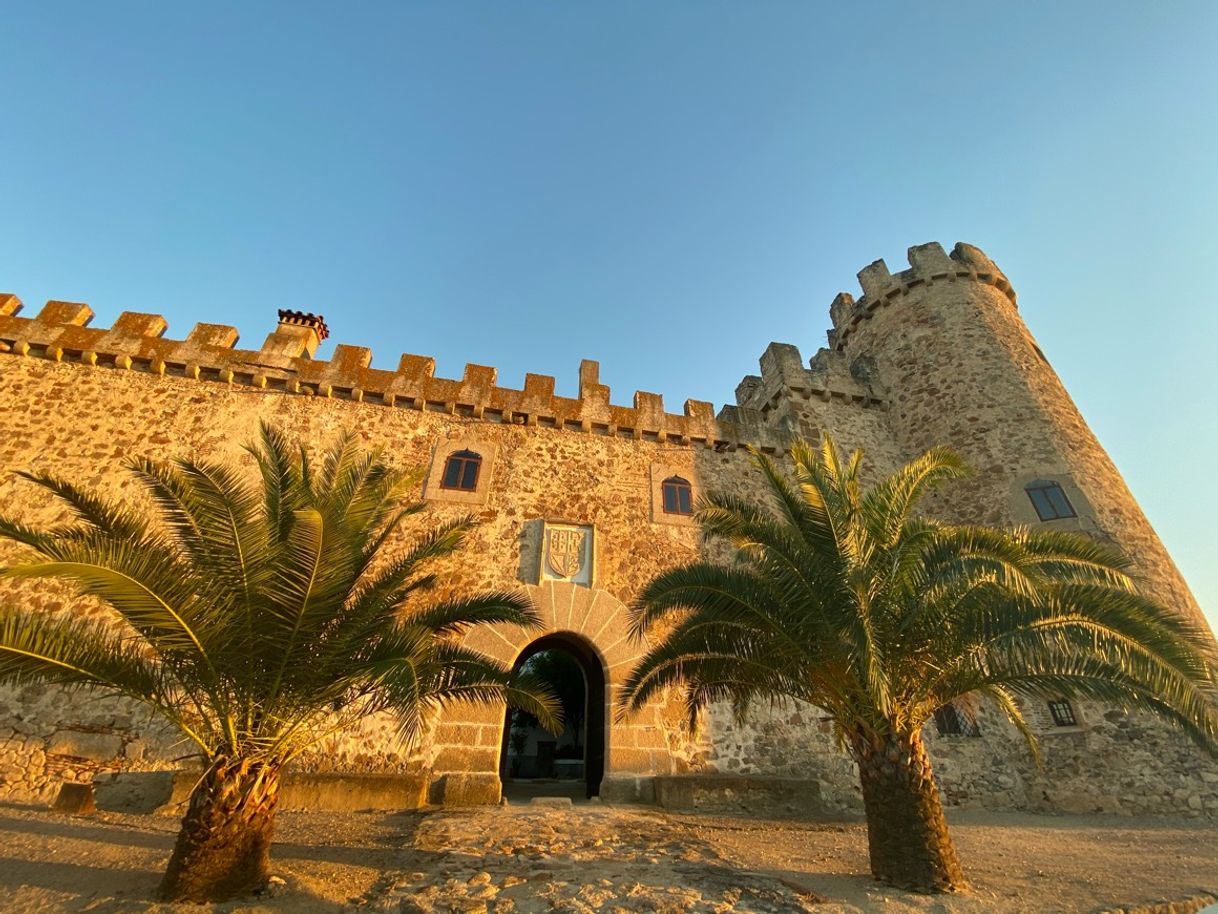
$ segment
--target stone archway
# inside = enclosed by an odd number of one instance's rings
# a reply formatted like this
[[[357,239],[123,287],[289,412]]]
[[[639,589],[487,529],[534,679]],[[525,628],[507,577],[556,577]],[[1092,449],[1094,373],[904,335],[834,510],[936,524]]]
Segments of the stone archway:
[[[655,775],[672,773],[676,764],[667,739],[662,703],[653,703],[639,712],[620,718],[616,712],[623,681],[646,649],[646,643],[629,635],[627,608],[608,591],[558,581],[526,586],[543,622],[537,630],[505,625],[476,629],[466,636],[463,643],[512,667],[533,643],[549,636],[559,636],[584,645],[598,659],[603,673],[604,766],[599,795],[609,799],[651,799]],[[445,715],[436,728],[431,759],[433,801],[451,805],[475,805],[498,802],[501,795],[500,768],[503,749],[504,712],[498,708],[460,708]]]
[[[583,740],[583,769],[582,776],[585,786],[584,794],[587,799],[597,795],[605,772],[608,712],[604,663],[587,638],[568,631],[560,631],[555,633],[544,635],[529,644],[516,660],[513,668],[518,669],[531,658],[545,651],[559,651],[574,659],[583,675],[585,687],[584,718],[582,722]],[[500,756],[500,778],[506,785],[511,714],[509,710],[505,715]],[[576,746],[580,738],[576,733]]]

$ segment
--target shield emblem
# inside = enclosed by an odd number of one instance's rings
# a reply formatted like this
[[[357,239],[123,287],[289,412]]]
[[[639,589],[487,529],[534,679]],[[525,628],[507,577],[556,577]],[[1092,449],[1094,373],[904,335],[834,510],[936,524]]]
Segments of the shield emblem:
[[[569,578],[578,575],[583,565],[585,545],[587,538],[587,530],[560,529],[548,529],[547,556],[549,565],[557,576]]]

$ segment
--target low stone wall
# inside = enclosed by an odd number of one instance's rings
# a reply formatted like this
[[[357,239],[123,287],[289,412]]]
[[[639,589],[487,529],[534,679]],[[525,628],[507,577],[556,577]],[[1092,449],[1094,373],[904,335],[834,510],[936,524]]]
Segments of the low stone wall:
[[[18,688],[0,688],[0,800],[51,802],[63,782],[88,781],[116,771],[153,771],[177,768],[181,757],[191,755],[191,746],[183,744],[179,736],[132,702],[83,692],[67,693],[62,689],[31,685]]]
[[[283,811],[324,811],[397,810],[417,809],[427,804],[427,777],[425,773],[409,775],[342,774],[321,774],[302,772],[286,772],[281,783],[279,809]],[[201,773],[198,768],[170,771],[121,773],[100,776],[94,780],[95,802],[98,809],[105,811],[147,814],[180,815]]]
[[[978,709],[979,735],[940,735],[932,722],[923,733],[946,804],[952,807],[1015,811],[1218,819],[1218,763],[1185,737],[1156,718],[1080,702],[1076,708],[1080,723],[1076,728],[1037,727],[1034,713],[1029,716],[1037,732],[1041,758],[1038,766],[1022,737],[1004,717],[985,705]],[[757,778],[792,778],[814,782],[826,811],[861,810],[861,796],[855,764],[834,743],[831,724],[819,709],[790,701],[755,708],[741,724],[727,708],[712,708],[699,750],[688,757],[689,773]]]
[[[721,775],[688,775],[684,776],[659,776],[654,779],[656,802],[665,808],[709,812],[782,815],[823,816],[828,810],[821,795],[819,782],[811,779],[773,778]]]
[[[0,799],[26,803],[51,803],[64,782],[98,782],[120,771],[125,775],[172,771],[193,765],[197,749],[175,729],[135,702],[88,692],[36,685],[0,688]],[[366,718],[345,732],[337,733],[292,763],[296,778],[312,772],[320,775],[417,777],[419,772],[430,768],[424,755],[431,749],[429,740],[410,750],[398,745],[393,715],[383,712]]]

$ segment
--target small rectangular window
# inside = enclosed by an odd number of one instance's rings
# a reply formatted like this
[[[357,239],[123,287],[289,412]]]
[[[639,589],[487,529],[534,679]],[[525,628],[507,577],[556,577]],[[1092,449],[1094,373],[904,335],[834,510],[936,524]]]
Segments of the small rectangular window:
[[[961,731],[959,718],[953,705],[946,705],[934,711],[934,718],[938,732],[941,736],[954,735],[959,735]]]
[[[1046,521],[1077,516],[1063,489],[1058,483],[1049,481],[1037,481],[1028,485],[1025,489],[1041,521]]]
[[[1048,702],[1048,706],[1055,726],[1064,727],[1077,726],[1077,721],[1071,703],[1067,700],[1062,699]]]
[[[963,712],[954,704],[946,704],[934,712],[934,718],[937,729],[941,736],[958,735],[975,737],[980,735],[980,729],[975,719]]]
[[[462,491],[472,492],[476,491],[478,478],[482,459],[481,455],[467,450],[462,450],[448,456],[446,460],[441,478],[441,488]]]
[[[682,477],[674,476],[663,481],[661,487],[663,511],[668,514],[681,515],[692,515],[692,488],[689,482]]]

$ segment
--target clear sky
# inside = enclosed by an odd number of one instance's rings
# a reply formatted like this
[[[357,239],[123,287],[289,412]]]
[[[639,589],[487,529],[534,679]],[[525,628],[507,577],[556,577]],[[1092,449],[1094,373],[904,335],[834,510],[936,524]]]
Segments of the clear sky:
[[[574,394],[579,358],[598,358],[615,402],[629,403],[635,388],[663,393],[671,410],[690,397],[725,403],[771,339],[797,343],[808,358],[823,342],[832,295],[855,288],[854,272],[878,256],[898,270],[911,243],[966,240],[986,250],[1014,281],[1024,317],[1218,626],[1214,520],[1218,513],[1218,357],[1218,2],[989,3],[637,2],[84,3],[43,2],[0,11],[0,285],[36,308],[49,297],[90,302],[104,326],[123,310],[163,312],[179,338],[198,320],[237,325],[247,346],[259,346],[281,306],[324,312],[336,341],[373,346],[375,366],[393,368],[401,351],[435,356],[439,375],[459,377],[465,361],[498,366],[501,385],[521,386],[525,371],[557,375],[559,393]]]

